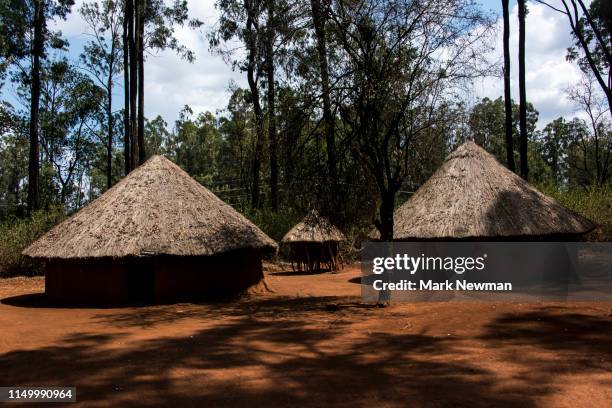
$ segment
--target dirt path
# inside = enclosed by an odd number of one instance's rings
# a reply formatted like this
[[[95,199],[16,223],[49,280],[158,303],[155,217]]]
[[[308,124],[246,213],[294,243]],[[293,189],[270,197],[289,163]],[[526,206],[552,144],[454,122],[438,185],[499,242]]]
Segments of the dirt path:
[[[45,284],[41,278],[0,280],[0,386],[22,385],[77,386],[79,405],[90,407],[127,406],[302,406],[373,407],[439,406],[608,407],[612,398],[612,304],[606,303],[473,303],[395,304],[383,310],[360,301],[360,284],[350,282],[360,274],[354,266],[338,274],[295,275],[270,266],[266,278],[275,293],[220,303],[94,309],[49,307],[39,294]]]

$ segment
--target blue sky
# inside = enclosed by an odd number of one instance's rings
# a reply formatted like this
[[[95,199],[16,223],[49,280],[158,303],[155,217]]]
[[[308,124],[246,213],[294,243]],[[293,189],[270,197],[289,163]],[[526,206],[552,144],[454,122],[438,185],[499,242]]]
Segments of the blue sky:
[[[243,74],[233,71],[221,58],[210,53],[205,36],[206,32],[216,21],[217,13],[214,7],[214,0],[189,0],[190,13],[206,23],[202,32],[179,28],[177,35],[181,41],[195,52],[196,60],[193,64],[182,61],[170,51],[148,57],[145,67],[145,115],[151,119],[159,113],[172,127],[183,105],[190,105],[195,112],[208,111],[214,112],[224,109],[229,97],[229,86],[231,82],[246,87],[246,80]],[[528,98],[540,113],[539,128],[558,116],[572,117],[576,115],[575,109],[565,96],[565,89],[579,81],[581,75],[575,64],[565,62],[565,50],[571,43],[568,24],[563,16],[539,4],[528,2],[529,12],[527,23],[526,63],[528,70],[526,81]],[[72,12],[68,19],[57,24],[71,44],[68,59],[76,62],[87,37],[87,30],[77,11],[83,1],[77,0]],[[502,95],[503,84],[500,78],[488,78],[477,82],[468,97],[473,102],[483,97],[497,98]],[[516,2],[511,2],[512,21],[511,34],[512,59],[516,60],[518,27]],[[501,0],[480,0],[482,6],[500,16],[501,12]],[[501,59],[501,21],[498,20],[499,30],[496,40],[496,50],[491,59]],[[513,98],[518,99],[517,73],[516,64],[512,64]],[[10,99],[15,105],[15,100],[11,96],[11,87],[7,84],[3,90],[3,99]],[[121,109],[122,93],[119,86],[115,93],[116,109]]]

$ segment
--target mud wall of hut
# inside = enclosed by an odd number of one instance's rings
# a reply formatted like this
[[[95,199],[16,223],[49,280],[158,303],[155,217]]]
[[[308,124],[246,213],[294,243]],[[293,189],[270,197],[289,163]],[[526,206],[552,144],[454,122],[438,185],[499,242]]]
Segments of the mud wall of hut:
[[[179,257],[171,256],[161,256],[127,259],[54,260],[47,263],[46,271],[45,292],[50,299],[69,302],[99,304],[111,304],[131,302],[161,303],[225,295],[242,291],[259,282],[263,277],[261,256],[256,250],[248,249],[211,256]]]

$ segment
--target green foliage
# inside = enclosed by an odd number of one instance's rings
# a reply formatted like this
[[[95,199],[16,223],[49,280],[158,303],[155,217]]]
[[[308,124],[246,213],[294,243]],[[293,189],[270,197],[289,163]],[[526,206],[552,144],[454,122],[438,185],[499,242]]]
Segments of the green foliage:
[[[0,135],[0,222],[9,216],[25,214],[26,187],[21,181],[25,179],[27,175],[28,139],[18,127],[19,126],[7,125],[9,131]],[[12,111],[9,115],[13,116]]]
[[[485,98],[473,107],[469,115],[469,121],[470,135],[474,138],[475,142],[492,154],[495,155],[499,162],[506,165],[505,116],[504,100],[500,97],[494,100]],[[519,162],[518,147],[520,142],[519,131],[519,105],[512,101],[513,131],[513,137],[515,149],[515,162]],[[527,132],[529,140],[533,139],[536,133],[536,126],[539,113],[529,101],[527,104]]]
[[[65,218],[64,212],[60,208],[56,208],[48,212],[40,212],[34,213],[32,217],[24,219],[15,218],[11,218],[0,224],[0,276],[1,278],[19,275],[34,275],[42,273],[41,263],[27,258],[21,255],[22,250],[34,241],[40,236]]]
[[[589,235],[588,239],[592,241],[612,241],[612,186],[608,185],[602,186],[594,186],[587,188],[575,188],[567,190],[562,190],[550,185],[546,186],[537,186],[541,191],[553,197],[563,205],[571,209],[595,222],[599,227]]]
[[[276,241],[279,242],[288,231],[302,218],[304,214],[299,214],[295,211],[291,209],[285,209],[275,212],[269,209],[261,209],[259,210],[250,210],[245,213],[245,216],[249,219],[268,235]]]
[[[577,24],[588,47],[591,51],[593,61],[598,71],[605,77],[609,71],[609,60],[606,56],[606,51],[605,46],[610,44],[612,40],[612,12],[610,7],[609,0],[593,0],[588,7],[591,22],[584,16],[579,18]],[[574,41],[574,45],[567,50],[566,58],[570,61],[577,61],[579,66],[584,72],[588,72],[591,68],[576,32],[572,32]],[[603,44],[596,38],[594,27],[598,30],[603,40]]]

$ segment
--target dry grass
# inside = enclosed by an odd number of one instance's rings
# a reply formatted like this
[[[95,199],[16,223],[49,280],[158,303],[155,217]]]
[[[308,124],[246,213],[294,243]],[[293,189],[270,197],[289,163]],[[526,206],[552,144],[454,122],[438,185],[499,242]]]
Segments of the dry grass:
[[[552,198],[543,194],[514,173],[505,168],[491,155],[472,141],[468,141],[448,156],[443,164],[427,182],[404,204],[394,213],[394,238],[399,240],[414,239],[455,239],[480,238],[561,236],[583,234],[592,230],[595,226],[591,221],[560,204]]]
[[[311,243],[338,242],[343,241],[346,239],[343,233],[327,219],[319,215],[317,211],[313,210],[290,230],[286,233],[281,242],[284,243],[291,243],[296,242]]]

